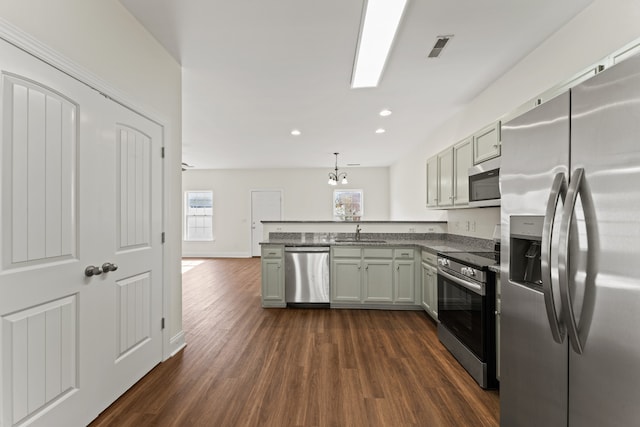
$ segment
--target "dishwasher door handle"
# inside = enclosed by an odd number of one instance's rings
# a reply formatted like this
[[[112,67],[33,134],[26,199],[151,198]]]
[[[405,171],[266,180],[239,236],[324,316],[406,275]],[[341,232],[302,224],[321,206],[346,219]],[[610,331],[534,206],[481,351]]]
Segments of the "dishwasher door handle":
[[[299,247],[285,247],[285,252],[303,253],[307,253],[330,252],[330,251],[329,247],[311,247],[307,246],[301,247],[303,246]]]

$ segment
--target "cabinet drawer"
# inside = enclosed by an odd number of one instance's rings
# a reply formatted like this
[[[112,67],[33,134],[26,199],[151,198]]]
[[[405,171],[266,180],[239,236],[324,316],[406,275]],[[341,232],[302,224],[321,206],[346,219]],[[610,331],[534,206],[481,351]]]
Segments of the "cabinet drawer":
[[[414,257],[414,250],[412,249],[395,249],[394,251],[394,255],[397,260],[399,258],[404,259],[413,259]]]
[[[393,249],[387,248],[366,248],[362,251],[364,251],[364,257],[367,258],[392,258],[393,256]]]
[[[422,253],[422,260],[425,262],[434,266],[437,266],[437,255],[434,253],[428,252],[430,251],[423,250]]]
[[[333,247],[333,257],[350,258],[361,258],[361,248],[347,247]]]
[[[283,249],[285,249],[281,246],[262,246],[261,251],[261,256],[264,258],[282,258],[283,256]]]

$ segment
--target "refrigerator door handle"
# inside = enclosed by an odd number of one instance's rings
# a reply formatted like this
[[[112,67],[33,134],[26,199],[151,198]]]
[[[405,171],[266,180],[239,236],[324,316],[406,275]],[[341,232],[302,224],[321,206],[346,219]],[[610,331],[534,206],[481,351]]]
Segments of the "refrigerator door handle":
[[[573,172],[566,198],[560,232],[558,270],[559,268],[559,282],[562,305],[566,315],[565,321],[568,335],[574,351],[578,354],[583,354],[584,344],[579,335],[572,303],[569,285],[569,247],[570,231],[574,214],[576,201],[581,190],[581,186],[584,175],[584,168],[578,168]]]
[[[566,334],[565,328],[558,318],[555,304],[551,271],[551,255],[552,233],[555,221],[555,217],[558,206],[558,202],[561,197],[564,203],[567,191],[567,185],[564,172],[556,173],[550,192],[547,204],[542,231],[541,254],[541,267],[542,283],[546,312],[550,328],[554,341],[560,344],[563,342]]]

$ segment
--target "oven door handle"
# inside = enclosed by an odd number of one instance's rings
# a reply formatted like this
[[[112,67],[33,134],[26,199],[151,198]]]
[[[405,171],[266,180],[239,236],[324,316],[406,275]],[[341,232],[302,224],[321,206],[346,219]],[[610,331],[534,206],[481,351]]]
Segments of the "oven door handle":
[[[483,296],[486,294],[484,285],[471,282],[463,280],[444,271],[438,268],[438,274],[455,283],[479,295]]]

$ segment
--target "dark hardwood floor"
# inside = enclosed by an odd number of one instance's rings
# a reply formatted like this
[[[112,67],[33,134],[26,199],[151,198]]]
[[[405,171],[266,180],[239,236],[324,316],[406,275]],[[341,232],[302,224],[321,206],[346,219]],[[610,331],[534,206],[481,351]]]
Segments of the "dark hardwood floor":
[[[499,392],[482,390],[438,341],[434,322],[423,312],[367,310],[293,309],[261,309],[260,304],[260,259],[207,259],[183,275],[183,318],[187,347],[174,357],[159,365],[99,416],[90,426],[338,426],[343,427],[378,426],[499,426]]]

